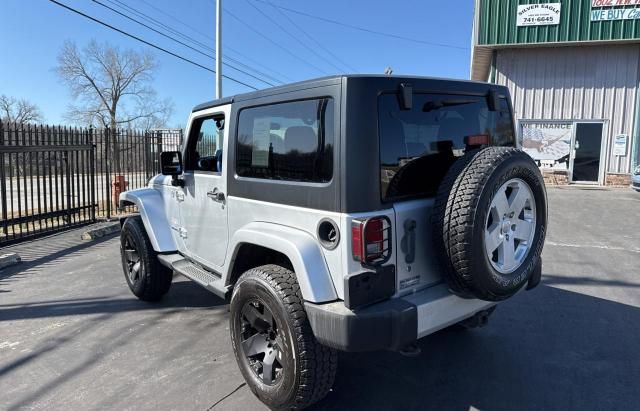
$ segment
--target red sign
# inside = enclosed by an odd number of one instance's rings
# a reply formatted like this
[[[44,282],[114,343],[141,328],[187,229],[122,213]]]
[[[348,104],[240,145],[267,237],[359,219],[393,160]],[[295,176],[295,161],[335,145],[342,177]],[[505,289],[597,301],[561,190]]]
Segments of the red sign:
[[[592,7],[604,7],[625,6],[633,6],[640,5],[640,0],[592,0]]]

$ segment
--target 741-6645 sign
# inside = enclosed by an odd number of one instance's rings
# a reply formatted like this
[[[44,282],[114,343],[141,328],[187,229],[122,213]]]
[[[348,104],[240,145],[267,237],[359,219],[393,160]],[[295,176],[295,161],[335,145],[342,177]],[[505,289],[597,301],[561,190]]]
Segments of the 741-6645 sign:
[[[557,25],[560,23],[561,3],[545,3],[541,4],[526,4],[518,6],[517,15],[517,27],[552,25]]]

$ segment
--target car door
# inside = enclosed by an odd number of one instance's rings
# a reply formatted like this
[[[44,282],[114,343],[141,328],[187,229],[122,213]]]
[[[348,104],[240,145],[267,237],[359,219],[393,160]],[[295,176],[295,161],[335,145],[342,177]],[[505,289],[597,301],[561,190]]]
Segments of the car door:
[[[180,231],[183,241],[185,255],[192,260],[214,271],[220,272],[225,260],[228,241],[228,232],[226,198],[226,149],[228,142],[228,129],[225,124],[229,114],[229,105],[208,110],[192,119],[189,136],[184,155],[184,186],[181,190],[183,195],[178,197],[181,223]]]

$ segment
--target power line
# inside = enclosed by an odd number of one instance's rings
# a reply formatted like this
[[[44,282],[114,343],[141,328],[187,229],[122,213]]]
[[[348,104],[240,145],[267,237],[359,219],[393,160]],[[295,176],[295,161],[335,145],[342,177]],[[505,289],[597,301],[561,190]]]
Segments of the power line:
[[[247,1],[248,4],[266,18],[279,28],[290,37],[292,38],[297,42],[322,60],[325,61],[338,70],[339,73],[342,69],[326,59],[313,49],[303,42],[289,31],[282,26],[282,25],[251,2]]]
[[[128,5],[122,1],[118,0],[106,0],[113,4],[118,2],[118,6],[122,9],[126,9],[127,11],[131,12],[146,21],[162,29],[165,29],[173,34],[201,47],[201,48],[206,49],[210,48],[210,45],[205,44],[188,36],[177,30],[172,28],[156,19]]]
[[[310,14],[305,12],[274,4],[264,0],[250,0],[271,5],[276,8],[292,13],[333,24],[377,35],[403,40],[426,45],[463,50],[468,50],[468,47],[459,46],[448,44],[432,42],[424,40],[399,35],[392,33],[388,33],[374,30],[363,27],[341,22],[327,18]]]
[[[115,1],[121,9],[126,9],[125,11],[130,12],[153,25],[161,29],[166,30],[177,36],[182,38],[189,42],[198,46],[202,49],[215,53],[215,49],[206,44],[192,38],[154,18],[126,4],[119,0],[115,0]],[[227,59],[240,66],[257,73],[274,81],[282,84],[282,82],[274,77],[253,68],[231,57],[227,57]],[[106,0],[111,4],[115,5],[114,1],[110,0]]]
[[[168,30],[190,42],[198,45],[204,49],[215,52],[215,49],[201,42],[174,29],[170,26],[151,17],[117,0],[122,6],[126,7],[147,21],[152,20],[156,26],[160,26]],[[238,60],[227,55],[227,53],[232,53],[237,55],[246,60],[264,67],[264,62],[259,62],[244,54],[227,46],[223,51],[225,58],[251,70],[265,77],[282,84],[283,81],[273,76],[245,64]],[[170,14],[145,0],[140,1],[159,13],[178,23],[206,39],[214,41],[215,38],[199,30],[187,23]],[[282,73],[271,68],[267,69],[288,81],[294,81]]]
[[[106,27],[118,32],[124,35],[147,45],[158,50],[175,57],[181,60],[206,70],[215,73],[215,70],[212,69],[165,49],[141,38],[117,28],[103,21],[86,14],[65,4],[59,2],[55,0],[48,0],[51,2],[70,11]],[[227,75],[223,75],[224,78],[245,86],[254,90],[258,90],[257,88]]]
[[[159,31],[149,26],[144,23],[129,16],[101,2],[97,0],[93,0],[93,2],[98,4],[103,7],[142,26],[150,30],[190,49],[200,54],[215,60],[214,56],[203,52],[177,39]],[[228,63],[223,63],[230,68],[246,75],[264,83],[271,86],[275,86],[276,85],[263,79],[253,75]]]
[[[288,54],[294,58],[322,73],[327,74],[323,69],[321,69],[313,64],[308,62],[281,45],[270,38],[253,27],[242,19],[231,12],[227,9],[224,9],[225,12],[238,21],[250,30],[274,45]]]
[[[354,68],[347,63],[327,48],[319,41],[317,40],[299,25],[285,13],[273,4],[271,1],[268,0],[265,2],[275,9],[281,15],[308,38],[312,41],[320,48],[339,62],[350,71],[354,72],[358,72],[358,70]]]

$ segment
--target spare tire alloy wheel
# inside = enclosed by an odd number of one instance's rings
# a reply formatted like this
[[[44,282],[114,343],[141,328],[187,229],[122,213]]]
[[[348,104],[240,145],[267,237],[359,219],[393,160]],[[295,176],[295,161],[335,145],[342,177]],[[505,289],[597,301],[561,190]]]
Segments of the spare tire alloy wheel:
[[[488,258],[494,269],[502,274],[511,274],[522,265],[532,246],[536,222],[536,203],[531,189],[525,181],[516,178],[508,181],[501,186],[493,197],[485,226],[485,246]]]
[[[512,296],[526,285],[540,269],[541,257],[546,231],[547,217],[546,192],[542,175],[530,156],[518,149],[503,147],[489,147],[468,152],[451,166],[439,189],[433,212],[434,244],[438,251],[448,285],[452,292],[463,298],[476,298],[488,301],[500,301]]]

